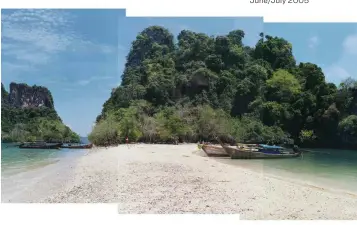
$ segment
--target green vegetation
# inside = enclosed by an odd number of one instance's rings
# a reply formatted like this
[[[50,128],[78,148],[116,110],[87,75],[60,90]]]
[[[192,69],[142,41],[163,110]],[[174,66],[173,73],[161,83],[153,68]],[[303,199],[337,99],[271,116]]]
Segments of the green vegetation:
[[[210,140],[219,134],[227,140],[268,142],[272,143],[291,142],[305,146],[324,147],[336,147],[357,148],[356,134],[357,124],[356,120],[357,108],[357,82],[349,78],[339,86],[326,82],[321,68],[311,63],[301,63],[297,65],[292,52],[292,45],[282,38],[261,34],[261,38],[254,47],[243,46],[244,31],[238,30],[233,31],[224,36],[210,37],[205,34],[184,30],[178,35],[176,44],[173,36],[167,29],[157,26],[151,26],[142,31],[133,42],[127,60],[122,78],[122,84],[113,91],[110,98],[106,101],[89,138],[94,144],[103,145],[123,142],[127,135],[131,141],[160,142],[174,142],[178,141],[195,142],[199,140]]]
[[[56,141],[79,142],[80,138],[78,134],[74,133],[70,128],[64,125],[54,108],[44,106],[38,107],[27,107],[23,108],[14,106],[8,101],[9,94],[2,85],[1,123],[2,141],[7,142],[20,142],[41,140],[46,141]],[[34,86],[34,92],[42,91],[43,87]],[[50,101],[50,106],[54,106],[51,94],[49,97]],[[46,93],[50,93],[46,88]]]

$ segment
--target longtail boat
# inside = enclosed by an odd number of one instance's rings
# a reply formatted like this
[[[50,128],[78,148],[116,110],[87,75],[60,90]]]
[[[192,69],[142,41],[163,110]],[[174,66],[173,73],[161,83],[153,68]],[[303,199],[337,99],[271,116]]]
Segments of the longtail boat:
[[[29,142],[27,143],[23,143],[18,146],[19,148],[28,149],[60,149],[62,144],[60,143],[55,143],[37,142]]]
[[[213,157],[227,157],[229,156],[225,150],[220,146],[215,145],[211,145],[203,144],[202,146],[201,144],[199,148],[203,148],[201,149],[208,155],[206,156]]]
[[[234,146],[230,146],[223,144],[220,140],[220,144],[231,158],[232,159],[271,159],[286,158],[290,158],[299,157],[302,153],[297,148],[289,149],[283,148],[279,146],[277,146],[261,145],[261,144],[253,146],[242,145]]]
[[[74,144],[76,145],[71,144],[68,144],[60,146],[63,148],[74,149],[89,149],[93,147],[93,144]]]

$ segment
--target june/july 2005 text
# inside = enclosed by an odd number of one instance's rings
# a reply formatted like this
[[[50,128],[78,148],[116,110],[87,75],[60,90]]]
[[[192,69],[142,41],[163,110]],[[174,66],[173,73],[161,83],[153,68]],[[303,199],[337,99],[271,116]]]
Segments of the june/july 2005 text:
[[[254,3],[255,4],[259,3],[266,4],[307,4],[311,1],[309,0],[249,0],[250,3]]]

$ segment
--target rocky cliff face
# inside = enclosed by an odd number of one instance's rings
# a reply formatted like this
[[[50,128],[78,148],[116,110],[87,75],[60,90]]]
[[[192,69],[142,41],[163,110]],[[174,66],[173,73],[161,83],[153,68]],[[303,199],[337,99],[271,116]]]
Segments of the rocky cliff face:
[[[54,107],[52,96],[50,92],[47,88],[39,86],[28,86],[27,84],[23,84],[11,83],[10,86],[10,90],[8,94],[7,94],[2,85],[2,101],[8,103],[10,106],[18,108],[35,108],[44,106],[53,109]]]
[[[1,100],[2,104],[7,104],[8,102],[8,93],[5,88],[2,82],[1,85]]]
[[[17,142],[41,140],[47,141],[62,140],[74,142],[78,142],[80,140],[78,135],[65,125],[55,110],[52,96],[50,92],[47,88],[39,86],[29,86],[26,84],[11,83],[9,92],[8,93],[2,83],[1,125],[2,141],[13,142]]]

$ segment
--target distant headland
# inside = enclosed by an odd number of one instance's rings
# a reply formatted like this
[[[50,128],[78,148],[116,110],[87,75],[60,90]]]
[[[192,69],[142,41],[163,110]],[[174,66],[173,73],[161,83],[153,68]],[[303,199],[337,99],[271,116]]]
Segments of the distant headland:
[[[46,87],[38,86],[32,86],[22,83],[11,83],[9,92],[7,92],[2,82],[1,87],[2,106],[1,104],[1,123],[2,141],[7,142],[20,142],[41,140],[46,141],[56,141],[77,142],[81,141],[79,135],[72,131],[69,127],[64,124],[54,108],[54,103],[51,92]]]

